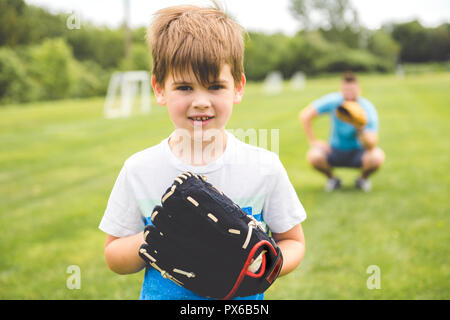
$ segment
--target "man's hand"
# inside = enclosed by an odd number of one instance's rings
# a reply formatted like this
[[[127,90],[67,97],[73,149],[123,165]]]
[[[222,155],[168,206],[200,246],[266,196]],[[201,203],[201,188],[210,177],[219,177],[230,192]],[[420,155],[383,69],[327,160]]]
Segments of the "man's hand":
[[[317,139],[316,139],[312,129],[312,125],[311,124],[312,120],[318,116],[316,109],[310,104],[299,113],[299,122],[303,125],[307,138],[309,142],[312,147],[316,147],[322,150],[327,153],[327,154],[331,152],[331,148],[327,142]]]
[[[315,140],[311,142],[311,146],[314,147],[320,148],[322,150],[326,153],[331,153],[331,148],[327,142],[320,140]]]
[[[357,130],[358,134],[358,138],[361,142],[366,150],[370,150],[375,148],[377,144],[378,140],[378,134],[375,132],[367,130],[365,130],[359,129],[361,130]]]

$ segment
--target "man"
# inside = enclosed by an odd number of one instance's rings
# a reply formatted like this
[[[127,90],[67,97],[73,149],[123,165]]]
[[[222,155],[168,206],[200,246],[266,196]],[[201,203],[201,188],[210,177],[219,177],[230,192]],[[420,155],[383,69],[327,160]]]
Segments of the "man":
[[[385,158],[384,152],[377,146],[378,138],[378,117],[375,107],[366,99],[360,96],[361,90],[356,76],[351,72],[344,72],[342,79],[340,92],[330,93],[313,102],[300,112],[299,119],[303,126],[311,147],[307,155],[308,160],[314,168],[326,175],[328,179],[324,190],[329,192],[341,187],[341,180],[333,175],[333,168],[340,167],[360,168],[362,174],[355,180],[355,187],[367,192],[371,190],[371,183],[367,178],[381,166]],[[357,102],[367,120],[365,125],[359,126],[340,119],[337,114],[338,107],[349,102]],[[329,142],[318,140],[314,135],[311,124],[313,119],[328,113],[331,117],[331,126]]]

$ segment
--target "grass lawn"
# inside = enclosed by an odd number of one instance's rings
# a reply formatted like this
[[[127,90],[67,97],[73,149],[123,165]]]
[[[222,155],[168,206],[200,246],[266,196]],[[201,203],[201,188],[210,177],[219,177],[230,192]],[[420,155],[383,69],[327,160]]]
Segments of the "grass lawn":
[[[305,159],[308,144],[297,120],[298,111],[314,99],[338,88],[338,77],[309,80],[304,91],[292,91],[286,83],[283,94],[270,96],[263,95],[260,84],[248,84],[243,102],[235,108],[229,128],[280,129],[279,155],[308,214],[308,218],[303,224],[307,245],[306,255],[299,268],[279,280],[266,292],[266,299],[450,299],[450,207],[448,198],[450,187],[449,161],[450,127],[450,73],[404,77],[372,75],[361,76],[363,95],[374,103],[378,110],[380,121],[380,145],[387,157],[384,167],[372,179],[373,191],[367,194],[356,191],[351,187],[358,173],[354,170],[336,170],[344,183],[344,189],[329,195],[323,191],[325,179],[310,168]],[[98,229],[111,189],[123,163],[131,154],[158,143],[173,130],[165,109],[154,104],[150,115],[110,120],[102,118],[103,98],[48,102],[0,107],[0,299],[138,299],[144,272],[127,276],[116,275],[107,268],[103,257],[104,234]],[[67,270],[70,265],[79,265],[81,272],[81,289],[69,290],[65,284],[69,276]],[[365,271],[374,264],[380,271],[380,289],[368,290],[367,281],[372,274]],[[328,130],[328,118],[322,117],[314,123],[317,134],[325,140]]]

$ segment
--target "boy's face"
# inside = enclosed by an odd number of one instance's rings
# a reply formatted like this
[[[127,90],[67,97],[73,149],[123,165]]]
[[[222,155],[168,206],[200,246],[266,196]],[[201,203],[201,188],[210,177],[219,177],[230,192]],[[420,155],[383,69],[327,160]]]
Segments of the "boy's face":
[[[156,99],[158,104],[167,106],[169,115],[176,129],[184,129],[189,131],[192,135],[195,129],[203,128],[202,130],[214,129],[223,130],[230,118],[232,111],[233,105],[240,103],[244,92],[245,82],[245,77],[243,74],[240,82],[236,87],[229,65],[225,64],[222,68],[216,81],[209,84],[205,87],[198,81],[192,73],[177,77],[169,74],[163,86],[156,83],[154,76],[152,78],[152,84]]]

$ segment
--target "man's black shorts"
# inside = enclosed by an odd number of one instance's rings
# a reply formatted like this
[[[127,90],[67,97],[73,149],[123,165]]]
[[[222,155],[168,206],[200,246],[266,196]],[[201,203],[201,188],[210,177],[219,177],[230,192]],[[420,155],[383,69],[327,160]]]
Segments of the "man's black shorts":
[[[327,160],[331,167],[343,167],[358,168],[362,167],[362,157],[365,151],[364,149],[341,150],[332,148],[332,152],[328,155]]]

